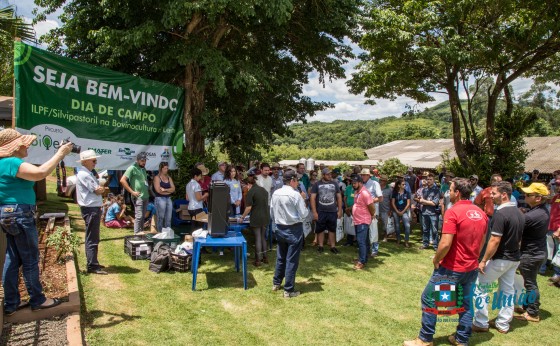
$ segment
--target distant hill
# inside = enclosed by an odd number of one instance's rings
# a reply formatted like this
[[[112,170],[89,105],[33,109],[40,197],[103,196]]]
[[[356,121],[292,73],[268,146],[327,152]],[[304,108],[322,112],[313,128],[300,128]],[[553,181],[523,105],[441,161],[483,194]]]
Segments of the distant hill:
[[[290,126],[293,136],[277,137],[274,142],[275,146],[285,146],[294,145],[302,149],[331,148],[354,148],[367,149],[399,139],[425,139],[452,138],[452,129],[449,103],[446,101],[420,112],[400,117],[393,116],[374,120],[337,120],[331,123],[313,121],[306,124],[294,124]],[[530,131],[527,136],[545,136],[560,135],[560,110],[545,110],[538,108],[527,107],[527,109],[537,112],[539,118]],[[484,118],[481,116],[475,119],[475,127],[485,129]],[[467,107],[466,101],[462,101],[463,109]]]
[[[371,148],[397,139],[450,138],[452,134],[450,122],[434,119],[418,118],[408,119],[391,116],[385,118],[373,120],[338,120],[331,123],[326,123],[315,121],[304,124],[295,124],[290,127],[294,135],[289,137],[280,137],[275,140],[274,145],[296,145],[302,149],[313,148],[350,147],[365,149]]]

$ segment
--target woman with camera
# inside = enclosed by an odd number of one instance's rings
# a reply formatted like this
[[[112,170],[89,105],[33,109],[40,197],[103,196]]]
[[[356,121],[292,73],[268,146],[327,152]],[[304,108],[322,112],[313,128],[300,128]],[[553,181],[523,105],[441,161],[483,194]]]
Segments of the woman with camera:
[[[73,144],[69,142],[60,146],[56,154],[41,166],[36,166],[22,161],[28,154],[27,150],[36,137],[35,135],[24,135],[13,129],[5,129],[0,132],[0,223],[2,230],[6,233],[7,243],[6,256],[3,273],[3,283],[5,299],[4,304],[4,313],[9,316],[19,309],[30,305],[33,311],[54,307],[60,304],[60,300],[45,297],[39,277],[39,266],[38,233],[35,220],[36,206],[36,197],[33,189],[35,182],[46,178],[66,155],[71,152]],[[22,268],[24,281],[31,300],[27,303],[21,303],[18,286],[19,272],[20,265]]]

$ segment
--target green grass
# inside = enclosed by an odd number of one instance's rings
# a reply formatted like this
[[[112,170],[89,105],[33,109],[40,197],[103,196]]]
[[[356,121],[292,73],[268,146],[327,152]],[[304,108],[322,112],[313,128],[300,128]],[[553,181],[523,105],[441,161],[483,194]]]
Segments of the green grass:
[[[319,254],[309,245],[302,254],[295,285],[303,294],[296,299],[282,299],[282,292],[271,292],[275,253],[270,253],[271,263],[257,269],[248,264],[248,290],[243,290],[242,274],[234,271],[233,254],[228,251],[222,258],[216,254],[204,255],[198,276],[196,293],[191,291],[192,273],[153,273],[148,270],[148,261],[134,261],[123,253],[123,236],[131,234],[130,230],[113,230],[102,228],[99,256],[100,262],[108,266],[109,276],[78,275],[83,293],[82,321],[88,345],[318,345],[326,344],[357,345],[402,345],[401,341],[416,338],[420,325],[420,295],[432,271],[431,257],[434,252],[405,249],[391,242],[381,244],[379,257],[369,263],[366,270],[357,272],[352,269],[352,260],[357,254],[356,248],[340,247],[341,255]],[[511,333],[504,335],[494,332],[473,335],[470,345],[556,345],[560,327],[556,316],[560,315],[559,290],[546,284],[546,277],[540,276],[542,320],[539,324],[530,324],[513,321]],[[446,345],[448,335],[454,332],[457,323],[438,323],[434,343]],[[83,236],[83,225],[76,205],[70,203],[68,209],[73,221],[74,231]],[[51,211],[67,208],[54,194],[49,194],[49,201],[45,206]],[[81,272],[86,267],[83,249],[78,256],[78,265]],[[412,238],[414,246],[419,244],[419,232],[415,230]],[[245,233],[250,246],[254,238]],[[497,314],[491,311],[491,318]]]

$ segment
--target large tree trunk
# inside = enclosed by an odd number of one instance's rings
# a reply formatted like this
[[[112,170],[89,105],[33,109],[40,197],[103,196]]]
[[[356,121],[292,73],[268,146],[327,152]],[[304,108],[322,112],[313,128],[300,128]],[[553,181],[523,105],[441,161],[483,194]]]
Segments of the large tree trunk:
[[[461,131],[460,116],[460,100],[455,87],[452,78],[447,84],[446,88],[449,96],[449,101],[452,118],[453,139],[454,143],[455,150],[460,163],[464,166],[468,166],[468,157],[464,143],[462,141]]]
[[[191,63],[185,67],[185,80],[184,84],[185,90],[185,105],[184,110],[183,123],[185,134],[185,150],[192,154],[201,155],[201,156],[205,154],[204,138],[201,132],[201,118],[200,116],[204,110],[204,90],[198,89],[198,83],[201,73],[199,67],[198,67]]]

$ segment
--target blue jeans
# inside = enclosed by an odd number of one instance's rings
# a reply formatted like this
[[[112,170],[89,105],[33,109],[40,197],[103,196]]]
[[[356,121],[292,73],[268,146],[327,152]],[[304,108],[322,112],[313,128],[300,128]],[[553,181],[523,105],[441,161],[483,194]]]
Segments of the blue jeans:
[[[358,260],[363,264],[367,264],[368,257],[370,250],[369,234],[369,230],[370,224],[360,224],[354,226],[355,228],[356,237],[358,245],[358,255],[359,253]]]
[[[396,237],[398,242],[400,242],[401,238],[401,232],[400,221],[402,220],[404,226],[405,236],[405,241],[407,242],[409,241],[410,229],[410,216],[408,211],[407,211],[401,216],[400,216],[395,212],[393,212],[393,214],[395,225]]]
[[[46,300],[39,277],[39,260],[38,237],[35,221],[35,205],[17,204],[0,206],[0,219],[2,223],[2,227],[6,234],[7,243],[6,256],[2,277],[5,297],[4,306],[5,310],[10,311],[16,310],[20,303],[20,295],[18,287],[19,271],[20,265],[22,268],[24,281],[30,298],[30,306],[35,307],[42,305]]]
[[[423,247],[429,247],[430,235],[433,241],[433,247],[437,250],[439,238],[438,240],[438,215],[424,215],[423,213],[422,217],[423,239]]]
[[[155,204],[157,212],[156,217],[157,222],[156,223],[156,228],[158,232],[162,232],[162,228],[167,228],[171,227],[172,212],[173,208],[171,198],[169,197],[155,197]]]
[[[277,241],[277,258],[275,271],[273,279],[273,285],[280,285],[285,278],[284,291],[293,293],[295,285],[295,276],[298,268],[301,249],[303,236],[303,223],[298,223],[296,224],[287,226],[277,224],[277,229],[275,233]]]
[[[462,307],[466,310],[459,314],[459,323],[456,330],[456,341],[463,344],[468,344],[468,340],[472,332],[472,321],[473,317],[472,304],[472,299],[473,285],[475,284],[478,274],[478,268],[472,271],[463,273],[450,270],[440,266],[432,275],[422,294],[421,300],[422,310],[422,314],[421,329],[418,337],[425,342],[432,342],[436,330],[436,326],[438,315],[424,310],[427,308],[433,308],[435,304],[434,294],[435,290],[435,285],[442,282],[454,282],[457,287],[461,285],[464,298]]]

